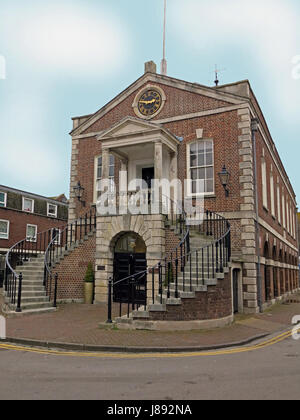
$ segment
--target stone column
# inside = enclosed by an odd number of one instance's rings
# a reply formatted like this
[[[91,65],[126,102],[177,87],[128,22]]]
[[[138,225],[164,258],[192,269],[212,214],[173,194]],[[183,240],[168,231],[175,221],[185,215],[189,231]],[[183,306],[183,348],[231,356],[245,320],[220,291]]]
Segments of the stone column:
[[[108,179],[109,175],[109,154],[110,152],[108,148],[104,148],[102,151],[102,179]]]
[[[154,158],[155,174],[155,179],[160,180],[162,179],[163,175],[163,150],[162,148],[163,146],[161,142],[155,142]]]

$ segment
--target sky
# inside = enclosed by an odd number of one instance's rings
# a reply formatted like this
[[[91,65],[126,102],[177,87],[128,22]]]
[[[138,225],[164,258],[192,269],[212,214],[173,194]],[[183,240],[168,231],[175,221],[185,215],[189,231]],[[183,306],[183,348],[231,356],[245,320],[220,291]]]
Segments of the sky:
[[[153,60],[159,65],[162,55],[163,0],[32,0],[0,0],[0,184],[48,196],[53,196],[69,192],[72,117],[94,113],[143,74],[145,61]],[[300,149],[299,135],[300,129],[300,0],[253,0],[249,2],[237,0],[167,0],[167,36],[166,51],[169,76],[213,87],[215,64],[222,70],[219,77],[222,84],[248,79],[261,106],[280,155],[298,198],[300,197],[300,178],[298,174]]]

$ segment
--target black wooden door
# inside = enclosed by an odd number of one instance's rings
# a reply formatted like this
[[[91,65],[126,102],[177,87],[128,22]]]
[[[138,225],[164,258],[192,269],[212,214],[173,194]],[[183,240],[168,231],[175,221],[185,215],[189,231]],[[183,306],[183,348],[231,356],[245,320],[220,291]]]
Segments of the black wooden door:
[[[130,276],[146,271],[147,267],[146,255],[144,254],[115,253],[114,264],[114,302],[119,302],[126,303],[128,302],[143,305],[146,301],[146,288],[147,274],[140,276],[135,276],[135,282],[134,286],[130,285],[128,281],[120,282],[120,280],[125,279]]]

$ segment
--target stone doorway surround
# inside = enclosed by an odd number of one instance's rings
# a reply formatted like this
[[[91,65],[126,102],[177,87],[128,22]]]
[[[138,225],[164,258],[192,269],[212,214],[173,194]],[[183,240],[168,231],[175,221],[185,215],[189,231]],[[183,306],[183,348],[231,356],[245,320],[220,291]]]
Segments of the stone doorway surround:
[[[161,214],[153,215],[129,215],[97,217],[97,224],[96,251],[95,290],[95,303],[103,303],[107,302],[108,286],[108,279],[113,276],[114,251],[117,240],[126,233],[133,232],[140,236],[145,242],[147,249],[146,256],[148,268],[155,266],[165,256],[165,216]],[[148,274],[147,281],[148,297],[152,296],[152,274]],[[155,274],[155,288],[158,292],[158,274]]]

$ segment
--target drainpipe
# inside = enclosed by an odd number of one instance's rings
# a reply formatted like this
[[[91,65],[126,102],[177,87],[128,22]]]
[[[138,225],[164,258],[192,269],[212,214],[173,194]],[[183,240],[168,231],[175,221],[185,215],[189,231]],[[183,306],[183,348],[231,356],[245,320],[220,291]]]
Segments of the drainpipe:
[[[256,229],[256,242],[257,264],[257,282],[258,300],[258,304],[260,312],[263,312],[262,301],[262,293],[261,272],[261,268],[260,245],[259,241],[260,235],[259,216],[258,205],[258,195],[257,176],[257,172],[256,137],[256,133],[258,130],[258,119],[254,118],[251,121],[252,143],[253,149],[253,153],[254,175],[255,197],[255,203],[256,221],[255,225]]]

